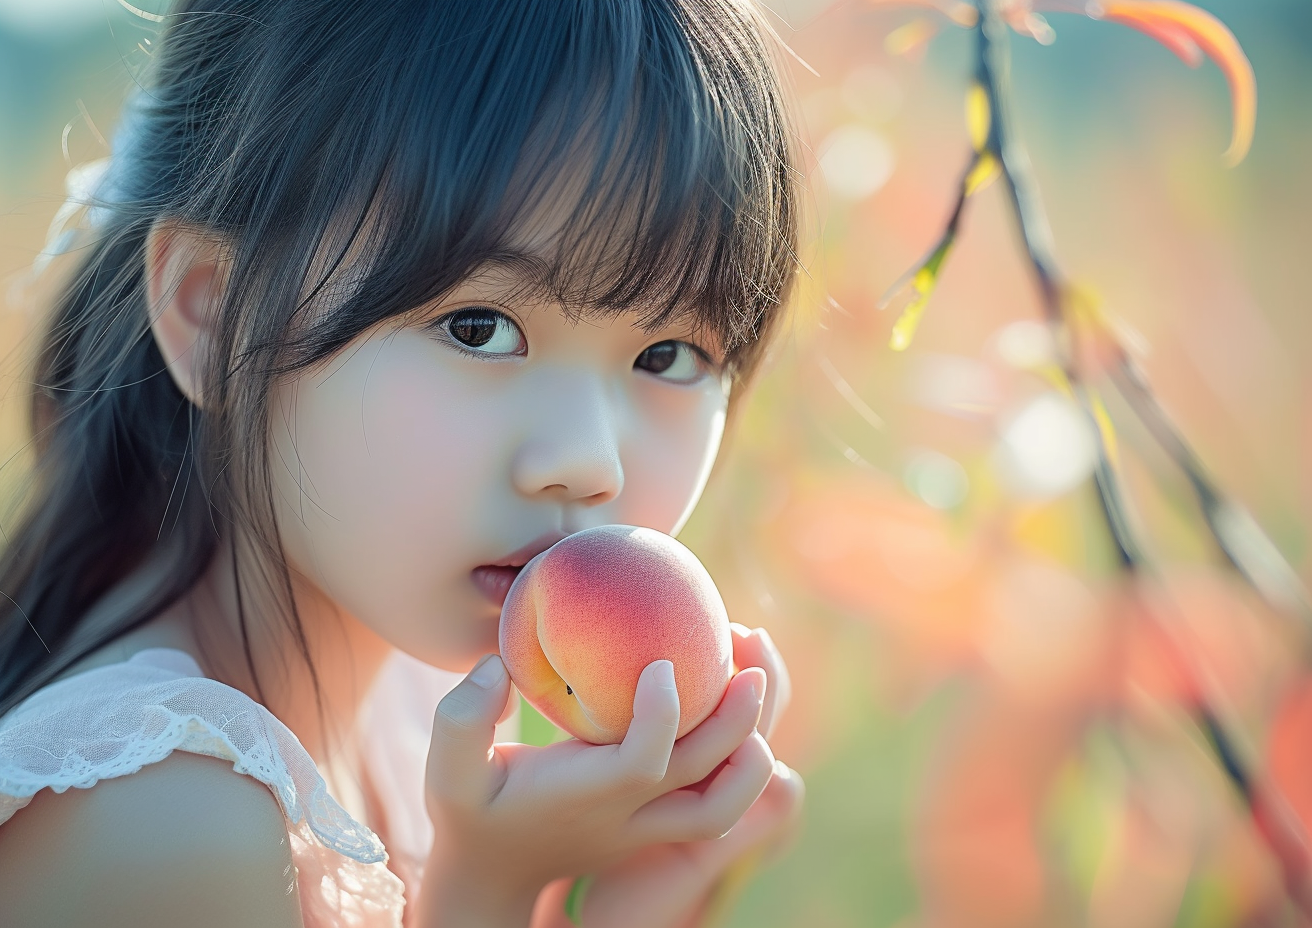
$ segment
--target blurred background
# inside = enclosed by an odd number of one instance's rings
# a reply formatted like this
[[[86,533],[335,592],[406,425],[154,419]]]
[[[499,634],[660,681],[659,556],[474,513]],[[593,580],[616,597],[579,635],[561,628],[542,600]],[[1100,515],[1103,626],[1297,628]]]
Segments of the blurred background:
[[[808,781],[807,813],[794,848],[747,886],[730,919],[732,926],[1201,926],[1293,924],[1276,862],[1208,748],[1179,659],[1196,666],[1247,762],[1274,777],[1303,821],[1312,821],[1312,698],[1304,628],[1254,597],[1220,562],[1182,478],[1123,407],[1108,397],[1132,522],[1153,565],[1152,582],[1133,594],[1119,574],[1090,481],[1094,442],[1076,409],[1039,374],[1051,350],[1000,183],[970,199],[959,240],[909,351],[887,348],[895,311],[876,308],[883,293],[937,241],[970,151],[963,106],[974,36],[920,4],[770,0],[776,27],[803,65],[790,61],[810,183],[805,276],[794,311],[684,539],[710,567],[737,622],[770,629],[793,671],[795,700],[774,747]],[[1014,119],[1052,222],[1057,257],[1065,272],[1102,301],[1165,406],[1221,486],[1249,511],[1305,582],[1312,574],[1308,528],[1312,514],[1312,328],[1304,279],[1312,237],[1312,6],[1304,0],[1200,0],[1232,29],[1252,61],[1259,87],[1256,138],[1245,162],[1224,167],[1231,120],[1225,79],[1210,62],[1195,71],[1140,32],[1076,15],[1051,15],[1055,44],[1013,35]],[[0,440],[0,488],[23,469],[26,338],[47,284],[37,272],[70,170],[106,156],[120,105],[146,57],[154,27],[109,0],[0,0]]]

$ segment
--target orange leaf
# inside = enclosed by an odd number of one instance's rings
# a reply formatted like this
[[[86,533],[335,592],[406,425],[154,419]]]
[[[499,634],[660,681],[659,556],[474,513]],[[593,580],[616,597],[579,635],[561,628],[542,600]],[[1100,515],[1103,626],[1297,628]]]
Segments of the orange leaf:
[[[1186,31],[1171,23],[1163,23],[1146,16],[1122,15],[1104,15],[1102,18],[1131,26],[1148,35],[1173,52],[1190,67],[1199,67],[1205,59],[1202,50]]]
[[[1252,66],[1232,32],[1215,16],[1181,0],[1104,0],[1090,6],[1090,15],[1130,26],[1154,38],[1192,65],[1201,64],[1201,54],[1207,54],[1225,74],[1231,93],[1233,124],[1231,143],[1224,156],[1229,165],[1234,166],[1243,160],[1251,145],[1256,117],[1256,82]]]

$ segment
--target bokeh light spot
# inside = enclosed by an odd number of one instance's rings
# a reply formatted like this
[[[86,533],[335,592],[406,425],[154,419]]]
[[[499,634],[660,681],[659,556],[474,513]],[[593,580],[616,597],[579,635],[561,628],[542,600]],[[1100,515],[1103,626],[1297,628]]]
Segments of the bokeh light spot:
[[[885,185],[892,173],[895,159],[892,149],[882,136],[867,127],[848,123],[837,128],[827,137],[820,149],[824,152],[819,159],[819,166],[831,191],[838,196],[854,201],[863,199],[875,193]]]
[[[934,509],[947,510],[957,507],[965,500],[970,484],[965,469],[954,459],[938,452],[930,450],[922,450],[914,455],[907,463],[904,473],[906,486],[923,501]]]
[[[1082,411],[1070,400],[1053,391],[1036,397],[1017,413],[1004,428],[1001,439],[995,450],[995,462],[1007,485],[1016,495],[1041,498],[1056,496],[1070,491],[1090,476],[1096,463],[1097,447],[1092,428]]]

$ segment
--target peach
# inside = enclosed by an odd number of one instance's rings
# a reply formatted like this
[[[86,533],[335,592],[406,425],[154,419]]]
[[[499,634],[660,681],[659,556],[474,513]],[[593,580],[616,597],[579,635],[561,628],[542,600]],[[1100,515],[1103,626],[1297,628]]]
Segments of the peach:
[[[548,720],[580,740],[600,744],[621,742],[630,723],[637,682],[643,669],[654,660],[671,660],[680,703],[679,738],[704,720],[718,705],[733,674],[731,633],[725,606],[711,578],[696,556],[677,540],[656,530],[624,525],[605,525],[571,534],[529,561],[515,579],[503,605],[499,632],[501,657],[519,691]]]

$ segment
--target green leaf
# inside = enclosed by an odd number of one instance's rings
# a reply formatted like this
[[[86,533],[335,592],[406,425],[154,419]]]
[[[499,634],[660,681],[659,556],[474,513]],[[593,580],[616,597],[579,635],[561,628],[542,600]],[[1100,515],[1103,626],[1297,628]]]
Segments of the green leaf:
[[[520,741],[525,744],[537,746],[545,746],[569,737],[543,716],[520,695]]]
[[[911,300],[902,311],[892,331],[889,345],[892,350],[904,351],[910,344],[924,310],[937,283],[939,271],[956,237],[950,231],[925,261],[901,288]]]
[[[582,927],[581,915],[584,899],[588,890],[595,879],[595,875],[587,874],[576,879],[571,887],[564,904],[565,914],[575,926]]]

